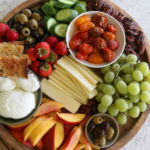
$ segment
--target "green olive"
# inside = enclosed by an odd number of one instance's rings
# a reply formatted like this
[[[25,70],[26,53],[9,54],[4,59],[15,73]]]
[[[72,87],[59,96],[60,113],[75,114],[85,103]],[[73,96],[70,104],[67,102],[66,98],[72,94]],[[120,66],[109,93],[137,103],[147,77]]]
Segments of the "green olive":
[[[26,44],[32,44],[36,41],[35,40],[32,36],[28,36],[25,40]]]
[[[44,35],[44,31],[43,28],[39,27],[38,30],[39,35],[42,37]]]
[[[29,36],[31,32],[29,28],[28,27],[24,27],[21,31],[21,32],[24,37],[28,37]]]
[[[35,12],[33,13],[31,18],[34,19],[38,21],[42,20],[42,17],[39,13]]]
[[[99,116],[95,117],[93,120],[94,124],[99,125],[105,120],[101,117]]]
[[[108,130],[106,134],[106,138],[107,140],[111,140],[113,138],[114,134],[114,128],[112,128],[111,125],[108,129]]]
[[[31,10],[27,9],[25,9],[21,12],[23,12],[23,14],[25,14],[28,18],[31,17],[32,13]]]
[[[107,137],[103,136],[99,138],[99,145],[101,146],[105,146],[106,144],[106,138]]]
[[[14,22],[17,23],[19,22],[19,14],[17,14],[14,18]]]
[[[29,20],[29,25],[30,29],[35,30],[37,30],[38,26],[38,22],[34,19],[30,19],[32,20]]]
[[[28,23],[28,19],[26,15],[24,14],[19,14],[18,18],[19,16],[19,22],[24,25]]]

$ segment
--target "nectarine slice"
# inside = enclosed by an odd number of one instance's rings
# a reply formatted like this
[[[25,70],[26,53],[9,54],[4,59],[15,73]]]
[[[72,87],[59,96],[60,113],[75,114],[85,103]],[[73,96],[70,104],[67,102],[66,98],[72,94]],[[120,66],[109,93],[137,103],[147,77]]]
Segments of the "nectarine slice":
[[[53,117],[51,117],[43,121],[39,124],[35,127],[37,128],[34,128],[29,137],[29,139],[33,146],[35,146],[42,138],[55,124],[56,122]]]
[[[43,115],[57,110],[64,107],[64,104],[58,102],[52,101],[48,101],[50,102],[46,102],[41,105],[40,106],[39,108],[34,115],[34,117],[42,116]]]
[[[35,120],[24,129],[23,134],[24,137],[24,141],[26,141],[33,130],[42,122],[48,118],[45,116],[41,116],[43,117],[40,117]]]
[[[43,144],[41,139],[37,144],[36,146],[38,150],[43,150]]]
[[[56,123],[55,132],[55,148],[57,148],[61,145],[64,140],[64,127],[62,123],[57,121]]]
[[[73,150],[77,145],[80,139],[81,133],[81,128],[76,126],[77,127],[74,127],[67,139],[62,146],[60,150]]]
[[[79,144],[73,149],[76,150],[83,150],[84,149],[86,145],[84,144]]]
[[[58,120],[63,123],[66,124],[78,124],[85,118],[85,114],[79,114],[75,113],[77,114],[69,113],[57,113]]]

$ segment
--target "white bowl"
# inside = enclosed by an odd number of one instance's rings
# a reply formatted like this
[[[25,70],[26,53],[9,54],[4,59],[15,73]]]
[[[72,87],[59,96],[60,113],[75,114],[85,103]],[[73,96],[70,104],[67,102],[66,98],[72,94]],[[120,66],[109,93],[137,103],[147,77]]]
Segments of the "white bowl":
[[[80,17],[84,15],[87,15],[92,16],[96,14],[101,11],[88,11],[90,12],[83,13],[78,16],[73,20],[72,21],[69,26],[67,30],[66,36],[66,40],[67,46],[69,50],[69,51],[73,57],[74,58],[79,62],[84,65],[89,67],[96,68],[100,68],[105,67],[110,65],[119,59],[119,58],[122,54],[124,50],[126,43],[125,34],[123,29],[119,22],[113,17],[108,14],[101,12],[103,15],[107,17],[109,25],[110,24],[112,24],[116,26],[117,30],[116,34],[116,38],[119,43],[119,45],[118,49],[115,50],[116,55],[115,59],[111,62],[105,62],[101,64],[94,64],[90,63],[87,61],[82,61],[77,58],[76,57],[76,51],[71,50],[69,45],[69,41],[73,38],[74,33],[78,30],[80,30],[76,27],[75,22],[79,17]]]

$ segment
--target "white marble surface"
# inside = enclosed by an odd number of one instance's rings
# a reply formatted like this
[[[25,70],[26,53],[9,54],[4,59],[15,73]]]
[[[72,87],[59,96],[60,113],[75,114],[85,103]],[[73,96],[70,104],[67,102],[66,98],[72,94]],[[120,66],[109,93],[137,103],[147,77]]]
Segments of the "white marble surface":
[[[150,41],[150,0],[110,0],[112,1],[128,12],[131,16],[132,15],[139,24],[143,29]],[[121,150],[150,150],[150,144],[149,146],[150,140],[150,115],[147,120],[143,126],[137,134],[128,144],[124,146]],[[14,8],[25,0],[0,0],[0,7],[1,5],[0,12],[0,19],[12,9]]]

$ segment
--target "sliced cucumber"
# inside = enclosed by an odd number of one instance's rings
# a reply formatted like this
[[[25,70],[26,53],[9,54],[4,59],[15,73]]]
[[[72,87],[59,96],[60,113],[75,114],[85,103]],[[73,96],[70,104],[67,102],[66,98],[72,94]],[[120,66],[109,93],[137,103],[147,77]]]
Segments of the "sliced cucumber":
[[[87,3],[84,1],[78,1],[77,4],[80,4],[84,5],[85,9],[87,7]]]
[[[86,12],[86,7],[82,4],[76,4],[73,9],[77,11],[79,15],[80,14]]]
[[[55,17],[57,21],[64,22],[69,22],[73,19],[78,15],[78,12],[72,9],[63,9],[57,12]]]
[[[61,8],[70,8],[79,0],[59,0],[54,2],[54,7]]]
[[[43,20],[44,26],[48,32],[50,32],[50,28],[58,22],[53,18],[48,16],[44,16]]]
[[[54,16],[56,14],[56,10],[55,9],[50,3],[47,2],[45,3],[41,6],[42,11],[48,16]]]
[[[68,26],[67,24],[60,23],[54,26],[54,33],[58,36],[62,38],[65,38],[66,37],[66,33]]]

